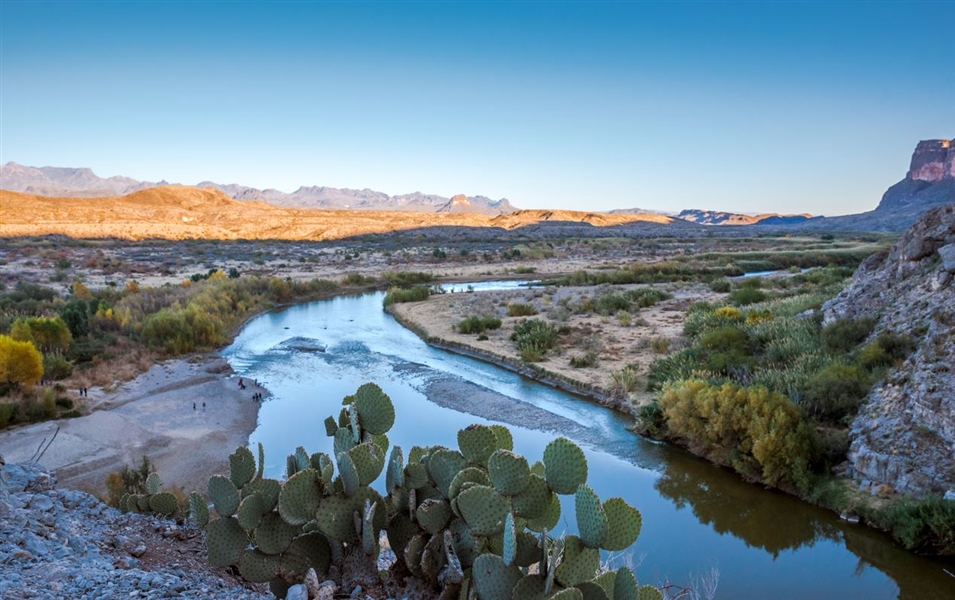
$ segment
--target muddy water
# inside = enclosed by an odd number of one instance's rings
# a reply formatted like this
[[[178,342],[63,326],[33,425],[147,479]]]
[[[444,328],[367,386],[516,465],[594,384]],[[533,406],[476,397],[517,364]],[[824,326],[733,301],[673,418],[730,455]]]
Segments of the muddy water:
[[[916,557],[896,547],[885,536],[848,523],[785,495],[741,482],[735,475],[678,450],[637,437],[628,431],[629,419],[582,399],[530,381],[503,369],[431,348],[382,311],[382,293],[310,303],[259,316],[251,321],[224,354],[238,372],[267,386],[272,396],[263,404],[250,444],[264,443],[269,475],[282,477],[286,455],[302,445],[310,452],[331,450],[321,421],[340,410],[341,399],[367,380],[377,382],[393,399],[398,417],[389,439],[407,450],[413,445],[440,444],[455,448],[457,431],[471,423],[503,422],[514,432],[515,449],[533,461],[539,458],[546,443],[557,434],[576,440],[586,451],[590,465],[589,483],[602,499],[620,495],[642,512],[644,526],[638,541],[629,551],[609,557],[614,565],[631,564],[642,583],[696,585],[703,576],[717,570],[719,599],[808,598],[955,598],[955,564]],[[575,532],[572,503],[565,502],[561,525]],[[474,285],[478,292],[515,283]],[[293,348],[283,342],[292,338],[313,340],[312,346],[297,340]]]

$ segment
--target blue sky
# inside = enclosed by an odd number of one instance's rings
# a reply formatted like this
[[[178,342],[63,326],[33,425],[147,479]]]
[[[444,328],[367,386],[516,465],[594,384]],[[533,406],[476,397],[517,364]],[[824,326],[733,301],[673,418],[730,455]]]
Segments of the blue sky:
[[[917,140],[955,136],[955,14],[954,2],[169,2],[2,2],[0,6],[0,160],[36,166],[87,166],[102,176],[118,175],[191,184],[204,180],[294,191],[300,185],[369,188],[395,194],[415,191],[507,197],[517,206],[596,210],[635,207],[674,211],[684,208],[841,214],[873,209],[886,188],[903,177]]]

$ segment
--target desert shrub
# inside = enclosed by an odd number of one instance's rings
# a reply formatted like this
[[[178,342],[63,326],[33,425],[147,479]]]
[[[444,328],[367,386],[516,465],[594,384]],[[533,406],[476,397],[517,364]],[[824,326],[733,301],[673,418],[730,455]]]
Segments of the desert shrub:
[[[75,406],[71,398],[65,397],[57,397],[55,400],[55,405],[60,408],[68,410],[73,408]]]
[[[877,337],[875,341],[883,350],[889,356],[895,361],[903,360],[916,349],[916,342],[909,335],[896,334],[889,331],[883,331]]]
[[[0,403],[0,429],[5,428],[14,421],[17,411],[17,404],[13,403]]]
[[[646,308],[654,305],[663,300],[669,299],[671,295],[663,291],[652,288],[639,288],[626,291],[623,295],[631,304],[639,308]]]
[[[380,274],[380,280],[390,287],[407,287],[412,285],[425,284],[431,283],[435,278],[431,273],[416,271],[386,271]]]
[[[712,291],[718,293],[727,293],[731,291],[731,284],[729,280],[723,277],[719,277],[710,281],[709,286]]]
[[[741,387],[731,383],[715,386],[701,380],[690,380],[666,386],[658,401],[669,437],[683,442],[692,450],[718,463],[731,466],[743,475],[760,480],[771,485],[791,485],[803,491],[808,489],[810,482],[810,464],[813,457],[812,437],[797,408],[787,399],[762,387]]]
[[[342,285],[348,285],[357,286],[370,284],[375,282],[375,278],[373,277],[366,276],[356,272],[350,272],[343,277],[341,281]]]
[[[123,465],[119,471],[110,472],[107,476],[105,482],[108,496],[107,504],[118,508],[120,499],[126,494],[146,494],[146,480],[154,468],[148,458],[144,455],[139,466],[131,469],[128,465]]]
[[[523,360],[533,362],[541,360],[546,352],[556,346],[559,333],[553,325],[539,319],[528,319],[517,324],[511,338]]]
[[[658,354],[665,354],[669,351],[670,345],[670,339],[663,337],[654,337],[650,342],[650,346],[653,351]]]
[[[817,446],[816,453],[818,463],[816,471],[821,472],[827,472],[833,467],[845,461],[850,447],[850,439],[847,430],[840,428],[822,428],[816,431],[815,441]]]
[[[73,364],[61,355],[43,355],[43,378],[49,380],[60,380],[70,376],[73,371]]]
[[[617,322],[620,326],[627,327],[631,325],[632,320],[632,316],[628,311],[624,310],[620,310],[615,314],[615,318]]]
[[[619,311],[628,311],[630,308],[630,302],[623,294],[608,294],[598,298],[595,304],[595,311],[602,315],[609,315]]]
[[[738,288],[730,293],[728,298],[731,303],[737,306],[744,306],[753,304],[764,301],[767,297],[764,292],[754,287],[747,286]]]
[[[618,395],[625,395],[633,392],[637,390],[639,386],[638,368],[634,365],[626,365],[623,369],[611,373],[611,378],[614,390]]]
[[[880,526],[886,529],[904,545],[907,549],[944,555],[955,555],[955,502],[945,500],[937,496],[931,496],[921,500],[904,501],[890,505],[875,514],[874,519]]]
[[[38,396],[27,396],[21,399],[21,407],[19,412],[25,421],[30,422],[42,421],[47,420],[55,415],[57,411],[54,390],[46,387]]]
[[[703,348],[725,352],[730,351],[738,351],[743,352],[746,350],[748,339],[746,333],[736,327],[730,325],[726,325],[709,331],[701,336],[699,343]]]
[[[532,304],[514,302],[507,305],[507,316],[512,317],[533,316],[539,313],[537,310]]]
[[[501,319],[494,317],[485,317],[471,316],[461,321],[455,326],[459,332],[466,334],[480,334],[487,330],[499,329],[502,324]]]
[[[518,274],[531,274],[536,272],[536,268],[528,266],[518,266],[514,268],[514,272]]]
[[[427,300],[430,295],[430,291],[428,287],[424,286],[415,286],[408,288],[392,287],[386,294],[384,300],[384,305],[388,305],[397,303],[412,302]]]
[[[590,351],[582,355],[571,357],[569,363],[572,368],[588,368],[596,366],[598,361],[598,353]]]
[[[888,366],[894,362],[892,357],[876,342],[870,342],[861,348],[856,355],[856,360],[859,365],[868,370],[873,371]]]
[[[838,353],[847,353],[851,351],[864,341],[871,333],[876,323],[875,319],[867,317],[857,319],[843,318],[834,321],[824,327],[821,332],[821,340],[828,350]]]
[[[833,362],[810,378],[802,392],[801,404],[808,414],[814,418],[833,423],[840,423],[848,417],[853,416],[867,395],[873,382],[870,375],[858,367],[838,362]]]

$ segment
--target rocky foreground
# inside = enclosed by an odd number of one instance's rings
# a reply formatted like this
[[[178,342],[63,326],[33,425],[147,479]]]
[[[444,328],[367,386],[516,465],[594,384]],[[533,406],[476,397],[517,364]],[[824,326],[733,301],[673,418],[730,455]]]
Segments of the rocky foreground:
[[[175,522],[137,514],[125,514],[104,504],[88,493],[56,488],[54,476],[35,464],[0,465],[0,475],[7,483],[0,483],[0,598],[58,598],[95,599],[130,598],[183,598],[235,600],[258,600],[273,597],[263,590],[253,589],[224,569],[213,569],[206,559],[202,533],[196,529],[179,526]]]

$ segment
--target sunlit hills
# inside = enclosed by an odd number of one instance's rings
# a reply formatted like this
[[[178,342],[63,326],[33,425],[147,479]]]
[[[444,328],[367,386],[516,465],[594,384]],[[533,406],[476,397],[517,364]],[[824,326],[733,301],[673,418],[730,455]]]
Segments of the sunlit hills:
[[[0,190],[0,236],[46,235],[55,234],[78,238],[171,239],[244,239],[331,240],[359,235],[442,227],[493,228],[511,230],[538,224],[572,224],[601,227],[637,223],[664,225],[675,221],[669,216],[658,214],[613,214],[571,211],[525,210],[498,216],[450,212],[362,211],[285,208],[254,201],[236,201],[215,188],[198,188],[186,186],[160,186],[137,191],[126,195],[100,198],[54,198]]]

